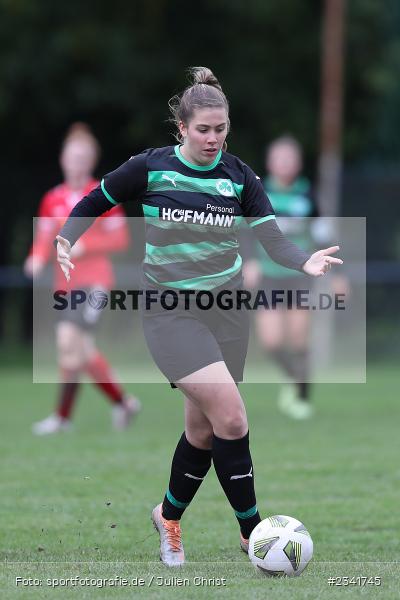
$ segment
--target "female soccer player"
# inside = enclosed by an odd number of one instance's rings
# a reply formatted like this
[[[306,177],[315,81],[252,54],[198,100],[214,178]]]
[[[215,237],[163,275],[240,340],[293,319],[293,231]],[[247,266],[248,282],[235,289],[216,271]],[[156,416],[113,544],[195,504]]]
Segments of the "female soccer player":
[[[306,251],[320,241],[329,243],[328,233],[318,227],[317,209],[313,199],[310,181],[301,174],[303,164],[302,147],[296,139],[288,135],[284,135],[272,141],[267,150],[265,165],[267,174],[263,181],[264,189],[276,214],[278,225],[288,238]],[[311,389],[309,368],[310,338],[310,312],[293,307],[289,309],[283,305],[278,305],[274,310],[260,308],[256,314],[257,334],[262,346],[294,383],[282,386],[277,405],[284,414],[298,420],[310,418],[314,411],[309,397]],[[262,247],[258,244],[248,252],[251,245],[247,239],[244,248],[252,258],[244,261],[243,272],[246,287],[253,288],[259,287],[271,290],[310,290],[310,285],[305,274],[288,269],[268,259]],[[336,274],[332,280],[332,285],[335,292],[348,294],[348,283],[344,277]]]
[[[329,255],[339,249],[333,246],[310,256],[285,239],[276,224],[274,213],[257,176],[238,158],[223,151],[230,124],[228,102],[217,79],[208,68],[191,68],[192,82],[179,97],[173,97],[170,104],[180,143],[175,146],[146,150],[104,177],[99,187],[87,196],[75,207],[57,239],[58,260],[66,278],[70,279],[71,248],[89,222],[115,204],[132,200],[141,201],[146,221],[146,255],[144,261],[144,280],[151,291],[207,292],[214,295],[221,290],[235,290],[241,286],[241,263],[236,236],[236,222],[244,215],[264,247],[274,259],[290,267],[316,276],[323,275],[331,264],[343,262]],[[185,412],[185,429],[174,452],[169,483],[163,502],[153,509],[152,518],[160,537],[160,557],[167,566],[178,566],[184,563],[180,518],[194,496],[213,462],[218,478],[239,522],[241,547],[247,552],[250,533],[260,520],[256,502],[246,411],[237,384],[242,378],[247,345],[248,328],[246,311],[220,311],[216,320],[209,319],[208,312],[196,309],[189,311],[180,305],[176,310],[143,310],[143,327],[149,349],[162,372],[184,394]],[[71,217],[89,217],[82,221]]]
[[[82,304],[78,311],[61,311],[56,329],[56,339],[61,380],[59,397],[55,413],[33,425],[33,432],[38,435],[46,435],[69,429],[71,425],[71,416],[79,385],[79,374],[85,371],[105,394],[112,404],[112,419],[114,428],[123,430],[140,407],[139,401],[123,392],[105,357],[96,346],[94,332],[102,311],[84,309]],[[98,185],[92,174],[98,159],[100,148],[97,140],[85,124],[76,122],[69,130],[63,143],[60,159],[60,163],[64,176],[64,182],[47,192],[41,201],[35,238],[29,255],[25,262],[24,268],[26,275],[34,278],[39,275],[50,258],[52,241],[68,215],[80,199]],[[109,289],[113,284],[114,279],[109,253],[125,250],[129,244],[129,236],[125,215],[121,207],[114,207],[75,245],[73,253],[76,263],[74,286],[80,289]],[[54,280],[54,289],[66,289],[65,281],[58,268]]]
[[[280,306],[273,310],[259,309],[256,314],[257,332],[262,346],[276,361],[283,370],[294,383],[286,385],[282,388],[278,403],[281,411],[295,419],[306,419],[312,415],[312,407],[310,403],[310,393],[308,360],[310,312],[293,307],[289,310]],[[301,176],[302,162],[302,150],[298,141],[290,136],[281,136],[269,145],[266,156],[266,167],[267,175],[264,180],[264,188],[278,219],[278,225],[290,239],[305,249],[313,245],[310,233],[310,217],[316,217],[316,210],[311,194],[311,186],[308,180]],[[243,268],[245,283],[249,288],[261,287],[274,290],[309,289],[304,274],[288,269],[269,260],[260,246],[255,257],[245,262]]]

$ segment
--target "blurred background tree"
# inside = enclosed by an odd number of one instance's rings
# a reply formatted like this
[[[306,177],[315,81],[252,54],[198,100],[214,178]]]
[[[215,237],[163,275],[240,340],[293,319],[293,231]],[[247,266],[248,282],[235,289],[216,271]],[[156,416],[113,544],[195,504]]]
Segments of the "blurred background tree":
[[[88,121],[104,147],[98,174],[113,168],[130,155],[145,148],[173,143],[167,108],[167,99],[186,85],[185,70],[189,65],[206,65],[215,70],[231,103],[232,130],[228,146],[259,172],[263,169],[263,155],[266,142],[284,132],[290,132],[304,143],[307,173],[313,178],[317,159],[320,74],[321,1],[266,0],[206,0],[195,4],[177,0],[138,0],[131,2],[119,0],[58,3],[47,0],[0,0],[0,125],[2,133],[2,159],[0,165],[3,197],[0,224],[0,285],[13,285],[7,265],[19,265],[28,250],[31,236],[31,221],[43,192],[60,181],[57,159],[62,136],[73,120]],[[343,215],[368,216],[375,229],[369,250],[371,259],[398,260],[400,252],[399,218],[396,203],[400,189],[399,165],[400,159],[400,77],[400,3],[396,0],[353,0],[347,3],[345,63],[344,166],[342,205]],[[396,284],[392,290],[398,294],[398,267],[394,265],[389,274]]]

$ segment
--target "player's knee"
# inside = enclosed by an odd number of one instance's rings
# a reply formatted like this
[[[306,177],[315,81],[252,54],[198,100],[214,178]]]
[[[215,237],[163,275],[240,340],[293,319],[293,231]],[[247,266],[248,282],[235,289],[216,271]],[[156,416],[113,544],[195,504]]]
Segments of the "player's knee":
[[[278,337],[265,337],[260,340],[261,344],[264,349],[265,350],[271,353],[277,352],[281,349],[283,344],[283,339],[282,341],[281,337],[277,336]]]
[[[84,357],[79,336],[65,334],[63,335],[59,335],[57,339],[58,360],[61,367],[67,369],[79,369],[83,367]]]
[[[224,417],[214,430],[217,436],[228,439],[238,439],[246,435],[248,430],[248,426],[247,419],[245,413],[241,410],[234,410],[236,411],[227,412]]]
[[[65,350],[59,350],[58,355],[58,361],[61,368],[69,370],[78,370],[82,369],[84,365],[84,361],[81,353],[74,351],[70,351],[63,349]]]

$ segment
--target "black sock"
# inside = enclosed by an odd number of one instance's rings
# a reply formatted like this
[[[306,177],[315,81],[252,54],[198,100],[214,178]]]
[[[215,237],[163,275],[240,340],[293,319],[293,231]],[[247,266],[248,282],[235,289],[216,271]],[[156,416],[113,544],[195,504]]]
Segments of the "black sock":
[[[298,382],[297,385],[298,391],[298,395],[299,399],[305,402],[309,402],[310,398],[310,384],[307,382]]]
[[[298,395],[299,399],[303,401],[309,401],[309,394],[310,390],[309,379],[309,352],[305,349],[300,350],[293,352],[293,364],[295,373],[294,377],[297,383]]]
[[[232,440],[223,439],[214,435],[213,439],[212,456],[216,472],[221,485],[234,511],[239,523],[242,534],[247,540],[253,529],[261,520],[256,504],[256,500],[254,488],[254,482],[253,467],[249,447],[249,432],[243,438]]]
[[[309,394],[310,390],[309,379],[309,355],[308,350],[305,349],[291,352],[285,349],[277,349],[270,352],[277,363],[284,371],[288,375],[296,382],[298,394],[298,398],[303,401],[309,401]]]
[[[163,517],[169,520],[179,520],[196,493],[207,473],[211,465],[211,450],[200,449],[193,446],[189,443],[184,432],[177,445],[172,461],[169,487],[164,498],[162,506],[162,513]]]
[[[296,373],[295,368],[293,362],[293,358],[292,354],[285,349],[276,349],[269,352],[269,354],[273,357],[275,361],[290,378],[296,379]]]

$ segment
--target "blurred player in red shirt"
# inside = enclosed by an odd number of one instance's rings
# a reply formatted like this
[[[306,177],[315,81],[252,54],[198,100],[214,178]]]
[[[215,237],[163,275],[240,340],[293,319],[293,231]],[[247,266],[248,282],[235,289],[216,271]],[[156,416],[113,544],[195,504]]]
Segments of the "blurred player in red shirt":
[[[79,385],[79,377],[82,372],[87,373],[106,395],[113,405],[112,420],[115,429],[123,429],[140,409],[140,403],[136,398],[125,394],[117,381],[106,359],[96,347],[94,332],[102,312],[84,303],[76,310],[62,311],[56,327],[56,339],[61,382],[58,402],[55,413],[33,425],[33,432],[38,435],[45,435],[69,429],[71,416]],[[24,264],[25,275],[34,278],[39,275],[48,261],[54,260],[53,242],[57,233],[74,206],[99,183],[92,176],[99,156],[100,148],[97,140],[85,124],[77,123],[71,126],[63,143],[60,159],[60,163],[64,176],[64,182],[47,192],[42,199],[39,209],[37,228],[30,253]],[[74,247],[75,268],[74,275],[74,289],[107,290],[114,286],[114,275],[109,253],[125,250],[129,245],[129,234],[124,211],[117,205],[95,222]],[[57,268],[54,272],[54,289],[69,290],[61,270]]]

